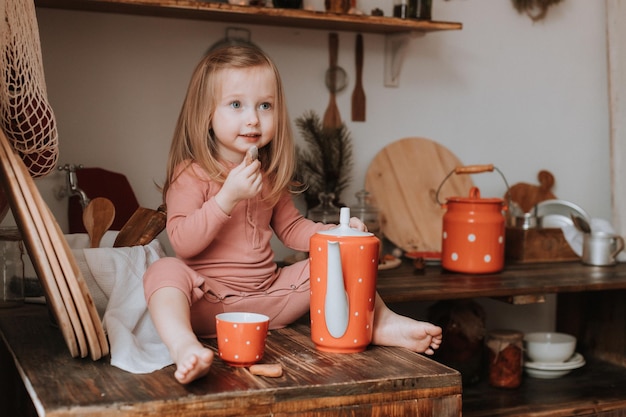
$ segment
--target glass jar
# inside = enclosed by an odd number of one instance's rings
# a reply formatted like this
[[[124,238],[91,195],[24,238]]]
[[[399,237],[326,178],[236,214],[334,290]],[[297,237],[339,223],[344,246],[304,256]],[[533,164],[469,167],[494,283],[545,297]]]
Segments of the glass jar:
[[[0,231],[0,308],[6,308],[19,306],[23,304],[24,300],[24,265],[22,257],[23,253],[23,244],[21,235],[18,229],[13,227],[6,228],[2,227]]]
[[[335,193],[328,193],[320,192],[318,196],[320,204],[309,210],[307,216],[311,220],[328,224],[339,224],[340,214],[340,209],[332,203],[335,198]]]
[[[406,19],[431,20],[432,0],[394,0],[393,16],[396,17]]]
[[[365,190],[361,190],[355,194],[358,203],[350,208],[350,212],[352,216],[357,217],[365,224],[369,232],[373,233],[379,237],[380,229],[379,210],[373,205],[371,203],[370,193]]]
[[[488,352],[489,382],[491,386],[503,388],[516,388],[520,386],[522,377],[523,361],[523,333],[513,330],[495,330],[488,333],[486,338],[487,354]]]

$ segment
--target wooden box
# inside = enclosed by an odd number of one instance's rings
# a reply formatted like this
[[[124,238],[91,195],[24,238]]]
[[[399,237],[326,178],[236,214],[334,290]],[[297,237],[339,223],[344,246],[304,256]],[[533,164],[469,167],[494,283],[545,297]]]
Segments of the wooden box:
[[[571,248],[565,238],[561,229],[557,228],[535,228],[526,230],[519,228],[511,228],[507,227],[505,233],[505,260],[522,263],[571,261],[581,259]]]

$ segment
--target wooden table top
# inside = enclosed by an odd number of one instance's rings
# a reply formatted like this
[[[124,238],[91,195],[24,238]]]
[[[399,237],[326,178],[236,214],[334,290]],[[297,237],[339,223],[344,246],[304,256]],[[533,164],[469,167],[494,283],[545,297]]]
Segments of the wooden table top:
[[[563,262],[528,264],[507,264],[500,273],[477,275],[463,274],[445,271],[440,266],[428,265],[422,270],[416,270],[410,261],[405,260],[398,268],[380,271],[377,283],[378,292],[386,302],[431,301],[450,299],[461,299],[477,297],[501,297],[522,295],[626,289],[626,263],[603,267],[584,265],[580,262]]]
[[[73,415],[89,416],[118,415],[172,415],[183,416],[200,415],[257,415],[298,410],[304,407],[353,406],[361,401],[412,401],[418,397],[456,395],[460,403],[461,380],[459,372],[405,349],[374,346],[361,353],[349,354],[331,354],[317,351],[311,341],[308,324],[296,324],[287,328],[269,332],[263,363],[280,363],[285,371],[281,378],[254,377],[246,368],[232,368],[216,358],[208,376],[185,386],[176,382],[173,376],[174,366],[148,374],[131,374],[110,365],[108,356],[98,361],[71,358],[58,329],[52,326],[45,307],[29,305],[15,309],[0,311],[0,330],[38,412],[50,416]]]

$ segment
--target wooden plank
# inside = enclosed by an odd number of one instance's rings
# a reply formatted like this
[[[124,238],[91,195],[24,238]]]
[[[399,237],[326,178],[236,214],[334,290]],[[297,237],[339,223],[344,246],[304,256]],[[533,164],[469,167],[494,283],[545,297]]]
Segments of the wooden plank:
[[[236,6],[225,3],[187,0],[36,0],[35,5],[39,7],[120,13],[183,18],[213,20],[221,22],[290,27],[338,31],[347,31],[377,33],[426,32],[448,30],[460,30],[463,24],[456,22],[422,21],[388,17],[326,13],[306,10],[263,7]]]

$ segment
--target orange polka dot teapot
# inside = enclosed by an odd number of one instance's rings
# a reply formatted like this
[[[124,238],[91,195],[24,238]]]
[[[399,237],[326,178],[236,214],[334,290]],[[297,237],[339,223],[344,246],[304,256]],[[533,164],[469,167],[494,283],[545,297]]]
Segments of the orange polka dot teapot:
[[[501,271],[504,266],[505,224],[504,211],[508,209],[503,200],[499,198],[481,198],[480,191],[477,187],[471,187],[468,197],[450,197],[444,205],[439,200],[439,192],[444,182],[453,174],[470,174],[496,170],[502,177],[508,189],[508,185],[501,171],[491,165],[473,165],[464,167],[458,167],[447,175],[437,191],[436,197],[439,204],[447,210],[443,217],[442,244],[441,262],[443,268],[450,271],[473,274],[483,274]]]
[[[310,280],[311,292],[310,303],[311,337],[317,349],[326,352],[348,353],[364,351],[371,342],[372,336],[380,241],[371,233],[358,231],[349,227],[350,208],[342,207],[340,215],[340,225],[335,228],[317,233],[310,238]]]

